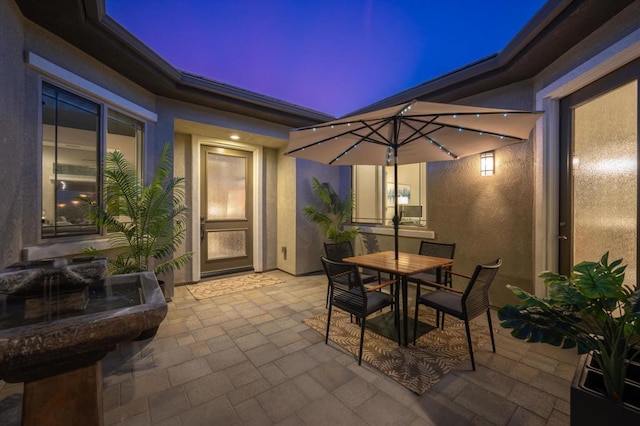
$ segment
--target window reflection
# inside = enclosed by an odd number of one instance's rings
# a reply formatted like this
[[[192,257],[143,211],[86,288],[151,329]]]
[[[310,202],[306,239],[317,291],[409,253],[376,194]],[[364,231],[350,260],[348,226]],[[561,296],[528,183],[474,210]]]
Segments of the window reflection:
[[[106,126],[103,117],[103,105],[89,100],[45,82],[42,86],[42,214],[41,222],[43,238],[76,235],[97,234],[100,230],[84,217],[84,206],[77,198],[84,196],[95,200],[99,199],[98,188],[100,170],[99,166],[104,150],[118,150],[124,153],[126,159],[140,169],[141,159],[141,150],[144,126],[140,121],[112,109],[108,109]],[[106,139],[101,135],[106,127]]]
[[[389,167],[366,165],[357,165],[352,167],[352,186],[354,193],[354,199],[353,222],[393,226],[392,220],[395,212],[395,187],[393,167]],[[398,165],[398,197],[399,207],[406,206],[400,211],[405,213],[401,221],[401,225],[426,226],[426,163]]]

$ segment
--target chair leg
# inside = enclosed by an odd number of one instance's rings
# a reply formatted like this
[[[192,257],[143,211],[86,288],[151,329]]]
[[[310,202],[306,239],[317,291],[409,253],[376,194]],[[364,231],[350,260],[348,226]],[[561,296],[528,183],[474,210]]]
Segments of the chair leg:
[[[495,353],[496,351],[494,336],[491,317],[489,308],[487,311],[487,315],[489,328],[491,339],[493,352]]]
[[[395,287],[397,287],[397,284],[393,284],[389,286],[390,290],[390,294],[393,294],[395,298],[396,297]],[[393,306],[396,304],[392,304],[390,307],[390,308],[392,311],[398,307]],[[389,279],[394,279],[395,277],[395,276],[390,274],[389,277]],[[381,280],[381,276],[379,272],[378,277],[380,282]]]
[[[469,321],[465,319],[465,327],[466,331],[467,339],[472,366],[473,371],[475,371],[476,370],[473,352],[473,348],[470,333]]]
[[[441,329],[444,330],[445,320],[445,313],[443,312],[441,312]]]
[[[329,284],[327,289],[327,293],[326,300],[325,308],[328,308],[330,296],[330,284]]]
[[[417,333],[417,329],[419,313],[419,304],[416,298],[415,312],[414,319],[413,338],[413,344],[415,347],[416,343]]]
[[[331,316],[332,306],[333,305],[329,304],[327,320],[327,327],[325,340],[325,344],[328,344],[329,331]]]
[[[361,364],[363,349],[363,343],[364,339],[365,327],[366,317],[361,318],[361,327],[360,344],[358,361],[358,365],[362,365]]]

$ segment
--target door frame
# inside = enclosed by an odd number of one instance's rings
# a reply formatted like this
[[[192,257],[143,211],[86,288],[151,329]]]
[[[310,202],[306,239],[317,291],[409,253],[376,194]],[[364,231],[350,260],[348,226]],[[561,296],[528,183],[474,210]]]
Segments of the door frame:
[[[640,29],[637,29],[580,64],[576,67],[565,72],[535,93],[535,110],[545,110],[545,116],[536,123],[534,131],[534,241],[533,278],[535,294],[543,297],[547,295],[547,289],[542,280],[537,276],[540,271],[547,270],[557,271],[559,254],[558,246],[560,161],[559,153],[560,137],[560,100],[640,57]]]
[[[253,251],[253,265],[255,273],[264,271],[263,254],[263,234],[264,216],[263,212],[264,200],[264,184],[262,180],[263,170],[263,147],[205,137],[192,134],[191,141],[192,164],[191,177],[192,187],[190,204],[192,229],[191,228],[192,249],[194,253],[194,258],[200,259],[201,250],[200,245],[200,212],[201,204],[200,195],[201,187],[200,183],[201,177],[201,146],[212,146],[250,152],[254,155],[251,167],[253,167],[253,221],[252,225],[253,237],[252,247]],[[199,281],[201,272],[200,262],[192,262],[192,276],[194,281]]]

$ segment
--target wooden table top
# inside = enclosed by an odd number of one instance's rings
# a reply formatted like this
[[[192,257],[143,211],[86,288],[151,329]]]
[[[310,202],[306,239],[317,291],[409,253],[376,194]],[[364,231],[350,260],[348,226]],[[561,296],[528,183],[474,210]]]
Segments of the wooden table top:
[[[353,263],[363,267],[390,273],[402,275],[412,275],[421,272],[440,267],[447,267],[453,265],[453,259],[426,256],[412,253],[399,252],[397,261],[394,251],[379,252],[343,258],[343,261]]]

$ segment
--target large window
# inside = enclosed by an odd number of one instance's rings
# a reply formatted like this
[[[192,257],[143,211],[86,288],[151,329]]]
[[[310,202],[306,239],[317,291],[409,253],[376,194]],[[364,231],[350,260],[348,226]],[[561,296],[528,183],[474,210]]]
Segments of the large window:
[[[392,219],[395,211],[394,174],[393,167],[387,167],[367,165],[358,165],[352,167],[352,186],[355,198],[353,216],[353,223],[366,223],[382,225],[393,225]],[[426,226],[426,167],[425,163],[398,166],[398,201],[401,218],[401,225],[416,226]]]
[[[42,84],[42,238],[94,234],[101,232],[95,225],[85,219],[82,204],[78,198],[83,195],[99,200],[100,166],[105,150],[121,150],[129,161],[139,167],[144,125],[137,120],[110,108],[108,105],[90,100],[47,83]]]

